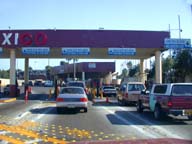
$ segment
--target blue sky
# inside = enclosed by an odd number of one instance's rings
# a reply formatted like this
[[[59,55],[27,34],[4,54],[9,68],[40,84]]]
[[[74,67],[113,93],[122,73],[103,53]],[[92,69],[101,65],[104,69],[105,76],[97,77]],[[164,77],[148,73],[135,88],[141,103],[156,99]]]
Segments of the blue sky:
[[[188,38],[192,39],[192,12],[191,8],[192,0],[30,0],[32,1],[26,0],[0,0],[0,7],[1,5],[0,14],[0,30],[9,28],[14,29],[84,29],[100,29],[98,28],[121,30],[155,30],[164,31],[169,29],[169,23],[172,29],[178,29],[178,15],[180,15],[182,32],[181,35],[182,38]],[[48,59],[40,60],[34,59],[30,59],[30,66],[37,69],[43,69],[48,63]],[[9,59],[0,59],[1,63],[0,69],[9,69]],[[60,61],[65,59],[53,60],[55,59],[50,59],[49,62],[51,66],[58,65]],[[171,38],[179,38],[178,30],[171,30]],[[24,60],[17,60],[17,68],[24,69]],[[126,60],[118,60],[116,69],[120,69],[120,65]],[[85,61],[84,59],[79,61]],[[89,61],[95,61],[94,59]],[[115,61],[113,60],[107,60],[110,61]]]

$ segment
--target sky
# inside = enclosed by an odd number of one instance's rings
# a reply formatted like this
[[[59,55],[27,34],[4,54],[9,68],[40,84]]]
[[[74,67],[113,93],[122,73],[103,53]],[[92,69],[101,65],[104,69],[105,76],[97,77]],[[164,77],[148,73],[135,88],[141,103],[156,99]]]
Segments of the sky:
[[[15,29],[91,29],[96,30],[100,28],[103,28],[107,30],[144,30],[167,31],[169,30],[169,26],[170,24],[171,38],[179,38],[178,23],[178,15],[180,16],[181,30],[182,28],[181,37],[184,38],[188,38],[192,39],[192,0],[0,0],[0,30]],[[34,69],[44,69],[48,64],[51,66],[58,66],[60,63],[60,61],[65,61],[65,59],[29,59],[29,65]],[[0,59],[0,69],[10,69],[9,59]],[[127,60],[116,60],[116,69],[118,71],[120,71]],[[16,63],[16,69],[24,69],[24,59],[18,59]],[[90,62],[97,61],[105,61],[103,60],[97,60],[91,59]],[[86,60],[80,59],[79,62],[88,61]],[[146,63],[146,67],[148,67],[148,63]],[[106,60],[109,61],[115,61],[115,60]]]

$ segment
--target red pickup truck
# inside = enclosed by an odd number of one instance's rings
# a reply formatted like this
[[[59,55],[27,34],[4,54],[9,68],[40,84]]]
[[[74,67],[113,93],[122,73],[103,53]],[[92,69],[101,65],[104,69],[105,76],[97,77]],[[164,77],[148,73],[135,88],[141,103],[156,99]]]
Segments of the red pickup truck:
[[[143,112],[144,109],[150,109],[154,114],[154,118],[157,119],[161,119],[163,116],[171,114],[175,116],[181,115],[182,116],[186,116],[190,119],[192,119],[192,83],[171,83],[169,84],[154,84],[150,92],[148,91],[142,91],[136,106],[138,112]]]

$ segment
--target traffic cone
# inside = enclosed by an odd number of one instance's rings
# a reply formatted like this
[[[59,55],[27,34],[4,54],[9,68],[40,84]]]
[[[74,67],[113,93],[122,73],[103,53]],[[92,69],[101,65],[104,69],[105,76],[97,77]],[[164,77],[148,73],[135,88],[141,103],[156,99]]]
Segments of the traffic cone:
[[[106,98],[106,103],[109,103],[109,99],[107,95]]]

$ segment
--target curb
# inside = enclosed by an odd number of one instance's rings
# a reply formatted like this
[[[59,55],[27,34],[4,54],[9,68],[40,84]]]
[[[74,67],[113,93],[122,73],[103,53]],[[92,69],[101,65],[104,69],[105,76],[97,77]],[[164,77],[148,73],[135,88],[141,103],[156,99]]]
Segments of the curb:
[[[16,101],[16,98],[1,98],[0,101],[0,103],[6,103]]]

